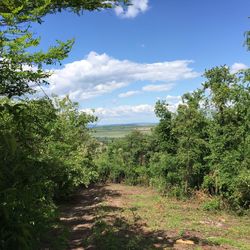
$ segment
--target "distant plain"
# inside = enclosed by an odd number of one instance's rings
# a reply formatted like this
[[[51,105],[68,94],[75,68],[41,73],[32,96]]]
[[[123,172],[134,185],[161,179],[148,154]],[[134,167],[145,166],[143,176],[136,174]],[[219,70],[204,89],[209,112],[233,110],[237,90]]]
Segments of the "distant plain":
[[[127,135],[133,131],[137,130],[141,132],[146,134],[150,134],[152,130],[156,125],[156,124],[151,123],[153,124],[134,124],[114,125],[108,125],[98,126],[91,128],[92,135],[97,138],[121,138]]]

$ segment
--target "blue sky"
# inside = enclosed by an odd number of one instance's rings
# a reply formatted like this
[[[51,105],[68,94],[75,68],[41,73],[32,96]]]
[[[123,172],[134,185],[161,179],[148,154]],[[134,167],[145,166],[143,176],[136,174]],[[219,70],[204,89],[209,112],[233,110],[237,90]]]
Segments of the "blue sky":
[[[54,74],[49,80],[51,84],[46,90],[47,94],[54,93],[62,96],[68,94],[74,101],[78,101],[82,110],[89,112],[94,108],[101,124],[145,122],[156,122],[153,109],[156,99],[166,99],[170,104],[171,109],[174,110],[180,101],[180,96],[186,92],[198,88],[204,80],[201,76],[203,71],[214,66],[227,64],[234,71],[249,65],[250,54],[243,45],[244,41],[244,32],[250,28],[250,19],[248,19],[250,6],[250,0],[211,0],[207,1],[195,0],[132,0],[133,4],[128,11],[120,9],[97,12],[86,12],[79,16],[65,12],[45,17],[43,24],[34,26],[35,33],[42,38],[41,46],[44,50],[54,43],[56,39],[63,40],[75,38],[75,44],[68,58],[63,61],[61,66],[54,67]]]

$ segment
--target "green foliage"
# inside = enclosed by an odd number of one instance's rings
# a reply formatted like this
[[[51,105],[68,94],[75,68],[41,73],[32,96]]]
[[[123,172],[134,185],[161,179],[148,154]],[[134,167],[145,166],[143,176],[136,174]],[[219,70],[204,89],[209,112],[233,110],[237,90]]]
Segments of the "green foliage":
[[[100,175],[102,180],[109,180],[115,182],[120,182],[124,181],[130,184],[143,184],[148,183],[148,177],[147,170],[146,166],[150,156],[150,151],[152,146],[149,142],[150,135],[146,135],[140,132],[135,130],[130,134],[124,137],[125,138],[118,139],[109,144],[103,151],[95,161],[98,167],[98,171]]]
[[[39,248],[40,242],[46,235],[51,228],[56,224],[56,207],[54,201],[60,197],[64,197],[68,195],[80,185],[87,185],[95,180],[97,173],[92,159],[96,146],[95,142],[91,138],[86,124],[95,120],[96,118],[79,112],[76,105],[67,98],[61,99],[56,98],[53,102],[45,99],[26,101],[14,101],[6,98],[1,100],[0,111],[0,191],[0,218],[1,222],[0,227],[0,249],[14,249],[17,245],[19,249],[30,249]]]
[[[238,74],[231,74],[228,67],[224,66],[207,70],[204,75],[207,79],[203,85],[202,89],[183,95],[181,103],[174,114],[168,108],[168,104],[164,101],[157,101],[155,108],[156,115],[160,120],[151,135],[132,133],[122,139],[109,143],[102,156],[100,156],[102,164],[97,163],[101,175],[105,172],[106,180],[117,181],[123,181],[130,184],[152,185],[162,193],[182,198],[192,194],[197,190],[202,190],[212,195],[218,196],[232,208],[237,210],[248,209],[250,205],[250,184],[249,180],[250,152],[250,101],[249,70]],[[218,206],[216,198],[207,204],[208,209]]]
[[[52,74],[44,69],[44,65],[50,65],[58,63],[62,60],[67,57],[75,40],[69,40],[65,42],[57,41],[57,45],[50,47],[47,52],[34,50],[40,43],[40,38],[35,37],[31,30],[31,26],[32,22],[41,23],[44,16],[65,10],[71,11],[77,14],[81,14],[85,10],[98,10],[111,8],[118,4],[122,4],[126,5],[129,1],[125,0],[113,0],[109,1],[101,0],[90,1],[86,0],[65,0],[61,1],[53,0],[2,0],[0,3],[0,25],[1,29],[0,34],[0,95],[4,95],[9,97],[16,96],[21,96],[26,93],[33,93],[36,86],[47,84],[47,78]],[[35,51],[31,54],[31,50]]]
[[[213,189],[215,194],[221,194],[234,206],[240,203],[238,202],[235,193],[237,189],[240,192],[237,188],[239,182],[239,178],[242,179],[242,172],[247,173],[249,168],[249,134],[250,128],[249,111],[248,107],[250,98],[250,93],[249,84],[244,77],[230,74],[229,69],[225,66],[221,67],[217,67],[205,73],[208,79],[208,80],[204,85],[204,89],[209,91],[210,95],[206,99],[207,106],[210,107],[210,113],[212,117],[208,130],[209,136],[209,141],[210,155],[207,157],[210,169],[210,176],[212,176],[214,180],[214,184]],[[249,200],[245,200],[246,204],[249,204]]]
[[[168,104],[164,101],[160,101],[160,100],[156,102],[155,109],[155,113],[156,115],[159,119],[160,120],[158,125],[155,129],[155,135],[159,143],[157,143],[160,150],[168,152],[174,152],[176,147],[176,139],[172,131],[172,127],[173,125],[172,123],[174,115],[171,111],[168,110]]]
[[[207,211],[216,211],[221,210],[222,206],[221,198],[219,197],[213,197],[213,198],[205,202],[204,203],[202,206],[203,209]]]
[[[65,10],[80,14],[85,10],[99,10],[112,7],[116,4],[127,4],[126,0],[114,0],[108,1],[100,0],[91,1],[85,0],[65,0],[61,1],[53,0],[1,0],[0,6],[0,131],[0,249],[40,249],[41,242],[56,223],[56,211],[55,200],[67,196],[81,185],[87,186],[97,178],[97,174],[93,160],[93,155],[96,149],[96,142],[91,138],[87,127],[88,123],[95,121],[95,118],[78,111],[77,104],[71,102],[68,98],[60,99],[56,98],[52,101],[45,99],[15,101],[15,97],[34,93],[36,88],[46,84],[51,72],[45,70],[44,66],[59,63],[68,55],[74,42],[72,39],[65,42],[57,41],[57,45],[50,47],[46,53],[38,49],[40,38],[35,37],[31,30],[32,22],[41,23],[44,16]]]
[[[17,100],[12,97],[35,93],[35,88],[45,85],[51,73],[44,70],[44,66],[59,63],[68,55],[74,42],[70,40],[65,42],[57,41],[57,45],[50,47],[47,52],[36,50],[41,40],[30,31],[32,22],[42,23],[43,16],[65,10],[80,14],[85,10],[99,10],[112,7],[116,4],[128,4],[128,0],[97,0],[93,1],[81,0],[65,1],[49,0],[1,0],[0,5],[0,171],[0,249],[40,249],[43,241],[48,238],[48,233],[58,224],[56,202],[62,198],[67,199],[70,194],[82,186],[87,186],[97,181],[125,182],[134,185],[152,185],[162,192],[181,198],[201,188],[214,197],[202,207],[207,210],[217,210],[221,208],[221,200],[239,212],[250,207],[250,103],[249,70],[238,74],[231,74],[229,68],[225,66],[214,68],[205,72],[206,81],[202,89],[183,95],[183,103],[179,105],[176,113],[171,112],[166,101],[157,101],[155,108],[155,112],[160,121],[151,135],[135,131],[121,139],[117,139],[106,146],[98,143],[91,137],[87,124],[96,121],[96,118],[79,111],[77,103],[73,103],[68,97],[61,99],[55,96],[52,101],[45,98],[34,100]],[[116,250],[122,243],[114,238],[117,234],[112,228],[100,222],[94,228],[93,238],[99,244],[112,244]],[[126,244],[126,249],[137,249],[140,239],[134,238]],[[249,33],[247,33],[247,44],[249,39]]]
[[[228,197],[228,198],[231,202],[233,206],[240,210],[240,208],[249,208],[250,206],[250,169],[242,169],[235,179],[235,181],[233,189],[233,193],[231,197]]]

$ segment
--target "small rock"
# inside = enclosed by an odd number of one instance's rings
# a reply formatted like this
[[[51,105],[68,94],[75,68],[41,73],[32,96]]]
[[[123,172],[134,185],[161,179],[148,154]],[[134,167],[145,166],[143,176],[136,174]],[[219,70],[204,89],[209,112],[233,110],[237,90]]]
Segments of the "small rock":
[[[219,220],[224,223],[227,221],[223,218],[220,218]]]
[[[177,241],[176,239],[176,244],[181,244],[192,245],[196,244],[193,242],[195,241],[189,240],[178,239]]]
[[[223,224],[219,222],[215,224],[217,225],[215,226],[219,227],[223,227]]]
[[[161,244],[157,243],[155,243],[153,244],[155,248],[160,248],[161,246]]]

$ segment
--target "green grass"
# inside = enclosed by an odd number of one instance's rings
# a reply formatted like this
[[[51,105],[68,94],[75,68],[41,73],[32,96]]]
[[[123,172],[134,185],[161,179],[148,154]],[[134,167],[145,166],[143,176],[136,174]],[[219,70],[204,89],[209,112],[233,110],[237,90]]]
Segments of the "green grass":
[[[202,239],[207,240],[212,243],[221,244],[244,250],[250,249],[250,217],[238,217],[224,212],[216,213],[204,211],[201,206],[198,206],[197,203],[192,204],[190,201],[178,201],[173,199],[162,197],[156,194],[152,197],[148,194],[144,195],[135,195],[130,198],[131,201],[131,205],[137,207],[137,212],[143,220],[147,221],[149,228],[156,230],[172,230],[180,232],[183,234],[190,231],[196,235],[196,233],[201,234]]]
[[[240,217],[223,211],[215,212],[202,210],[202,203],[195,200],[191,200],[183,201],[161,196],[155,192],[147,190],[137,193],[144,188],[124,186],[125,192],[129,193],[121,198],[123,206],[122,210],[111,212],[113,218],[122,218],[123,226],[126,224],[126,230],[132,227],[139,227],[141,232],[164,232],[174,241],[179,238],[189,238],[197,242],[193,249],[203,249],[199,246],[205,244],[209,247],[210,245],[227,247],[227,249],[240,249],[245,250],[250,249],[250,220],[249,216],[244,216]],[[140,238],[134,238],[130,236],[132,243],[127,242],[126,244],[150,244],[143,241],[143,235],[138,235]],[[123,234],[121,228],[114,229]],[[109,233],[116,239],[115,232]],[[144,249],[154,249],[151,241],[151,248]],[[170,244],[165,242],[167,247]],[[143,230],[140,228],[143,224]],[[158,238],[153,240],[154,243]]]
[[[164,197],[155,191],[149,188],[132,186],[117,184],[107,184],[102,187],[92,188],[87,192],[83,194],[82,199],[88,201],[88,205],[83,207],[83,214],[87,213],[87,218],[82,217],[82,213],[78,211],[79,216],[74,217],[72,231],[76,233],[82,243],[84,248],[88,249],[109,250],[123,250],[184,249],[191,249],[196,250],[207,249],[250,250],[250,216],[240,216],[224,211],[207,211],[203,209],[202,205],[206,199],[204,197],[188,200],[179,200],[168,197]],[[77,231],[73,228],[80,228],[82,234],[78,236]],[[103,197],[99,201],[95,199],[96,195]],[[185,246],[187,241],[193,245]],[[69,218],[73,218],[71,212]]]
[[[121,138],[127,135],[133,131],[134,130],[138,130],[144,133],[150,133],[152,128],[156,125],[110,125],[108,126],[100,126],[93,128],[92,129],[92,135],[97,138]]]

